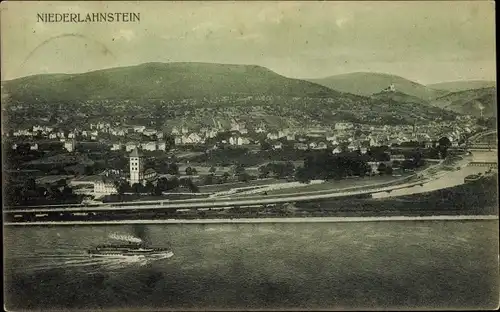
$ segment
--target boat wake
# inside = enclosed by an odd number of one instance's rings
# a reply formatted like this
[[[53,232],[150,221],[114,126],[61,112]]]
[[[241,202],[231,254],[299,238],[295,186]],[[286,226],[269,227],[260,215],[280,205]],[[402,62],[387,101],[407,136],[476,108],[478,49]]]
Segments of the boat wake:
[[[116,256],[112,255],[104,257],[89,257],[87,253],[77,254],[61,254],[56,253],[52,254],[46,254],[19,256],[12,260],[24,263],[19,269],[27,273],[34,273],[44,271],[63,270],[71,269],[71,272],[78,271],[89,274],[102,273],[111,273],[130,268],[144,266],[159,259],[150,258],[138,256]]]

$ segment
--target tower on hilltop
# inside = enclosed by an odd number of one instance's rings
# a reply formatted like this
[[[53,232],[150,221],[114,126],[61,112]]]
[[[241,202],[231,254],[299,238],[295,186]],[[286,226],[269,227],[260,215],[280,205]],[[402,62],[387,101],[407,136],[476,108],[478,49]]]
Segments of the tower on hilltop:
[[[131,153],[129,156],[130,178],[130,185],[132,185],[136,183],[142,183],[144,176],[143,167],[143,163],[142,154],[140,154],[140,153],[136,147]]]

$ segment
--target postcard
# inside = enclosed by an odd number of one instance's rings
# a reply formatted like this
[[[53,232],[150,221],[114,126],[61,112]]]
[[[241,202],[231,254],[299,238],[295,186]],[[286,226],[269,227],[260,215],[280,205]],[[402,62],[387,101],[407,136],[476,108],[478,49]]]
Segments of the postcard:
[[[205,1],[89,1],[1,2],[2,196],[5,306],[6,311],[101,311],[394,310],[496,310],[499,306],[498,151],[495,28],[495,10],[493,1]]]

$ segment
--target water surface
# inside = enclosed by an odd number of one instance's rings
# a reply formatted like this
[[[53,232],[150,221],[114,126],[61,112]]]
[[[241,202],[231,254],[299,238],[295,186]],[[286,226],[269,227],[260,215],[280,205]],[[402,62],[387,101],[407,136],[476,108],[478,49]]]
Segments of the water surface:
[[[133,309],[194,309],[198,308],[231,309],[284,308],[313,309],[362,309],[445,308],[449,309],[494,308],[498,303],[498,220],[450,221],[398,221],[335,223],[219,224],[93,225],[5,227],[6,297],[7,309]],[[89,260],[84,251],[98,244],[107,243],[111,233],[140,235],[154,245],[170,247],[175,255],[171,258],[153,262],[125,259]]]

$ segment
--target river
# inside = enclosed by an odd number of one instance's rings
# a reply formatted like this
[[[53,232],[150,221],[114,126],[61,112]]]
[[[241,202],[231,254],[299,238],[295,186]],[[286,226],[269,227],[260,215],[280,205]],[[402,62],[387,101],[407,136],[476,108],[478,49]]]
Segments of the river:
[[[408,220],[401,221],[317,223],[233,224],[153,224],[149,225],[7,226],[4,230],[6,307],[10,310],[99,309],[199,309],[203,308],[218,309],[356,309],[469,309],[490,309],[497,306],[499,293],[498,220]],[[172,258],[148,262],[129,259],[93,259],[85,255],[86,250],[96,245],[110,242],[109,235],[114,234],[139,236],[156,246],[168,246],[175,253]]]

